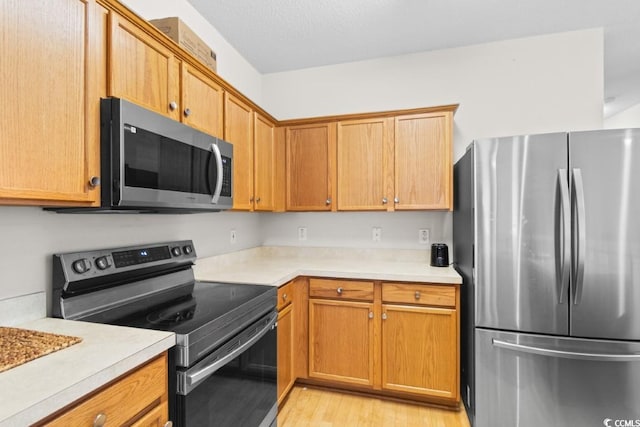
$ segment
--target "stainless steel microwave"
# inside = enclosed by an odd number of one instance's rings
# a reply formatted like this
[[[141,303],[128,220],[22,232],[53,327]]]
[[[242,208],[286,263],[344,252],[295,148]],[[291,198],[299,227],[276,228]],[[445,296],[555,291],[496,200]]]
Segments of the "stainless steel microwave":
[[[233,146],[229,143],[119,98],[101,99],[101,210],[177,213],[216,211],[230,209],[233,203],[232,190]]]

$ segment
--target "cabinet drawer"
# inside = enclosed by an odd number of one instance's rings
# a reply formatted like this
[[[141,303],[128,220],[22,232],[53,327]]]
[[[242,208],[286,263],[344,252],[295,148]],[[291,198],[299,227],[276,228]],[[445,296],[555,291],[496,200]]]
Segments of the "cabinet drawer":
[[[310,297],[323,298],[348,299],[354,300],[373,301],[374,291],[373,282],[363,281],[349,281],[322,279],[310,279],[309,284],[309,293]]]
[[[453,307],[456,305],[455,286],[449,286],[427,285],[403,283],[382,283],[382,296],[383,302],[416,304]]]
[[[50,426],[92,426],[98,414],[103,414],[106,418],[106,425],[124,425],[129,424],[131,420],[143,414],[152,404],[162,405],[167,388],[167,361],[166,353],[144,366],[122,378],[66,412],[43,425]],[[165,413],[161,418],[166,420],[169,414]],[[167,406],[161,406],[164,410]]]
[[[293,295],[292,294],[293,289],[292,282],[290,282],[278,288],[277,293],[277,310],[279,311],[291,303]]]

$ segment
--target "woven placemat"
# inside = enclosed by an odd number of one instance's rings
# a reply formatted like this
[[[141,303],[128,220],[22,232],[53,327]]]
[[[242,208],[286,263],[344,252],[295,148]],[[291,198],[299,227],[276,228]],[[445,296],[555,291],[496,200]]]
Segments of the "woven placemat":
[[[77,337],[54,334],[38,331],[8,327],[0,327],[0,372],[2,372],[45,355],[73,345],[82,341],[82,339]]]

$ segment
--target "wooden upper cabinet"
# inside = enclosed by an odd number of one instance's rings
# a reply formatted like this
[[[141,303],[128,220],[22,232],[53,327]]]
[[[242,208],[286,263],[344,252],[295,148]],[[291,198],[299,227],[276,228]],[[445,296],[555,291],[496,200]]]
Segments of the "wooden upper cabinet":
[[[181,69],[182,86],[181,97],[181,106],[180,108],[181,118],[184,123],[216,137],[222,138],[223,134],[223,91],[222,87],[206,76],[189,65],[183,62]]]
[[[273,211],[275,208],[274,187],[275,173],[275,124],[257,112],[254,115],[254,209],[257,211]]]
[[[232,182],[233,190],[234,209],[243,210],[253,210],[253,142],[254,138],[253,131],[253,112],[250,106],[231,94],[225,92],[224,99],[225,112],[224,117],[224,139],[233,144],[234,152],[233,163],[233,178]]]
[[[335,210],[335,204],[333,200],[335,181],[336,123],[327,123],[297,126],[291,126],[286,129],[286,165],[285,200],[286,210],[293,211],[326,211]]]
[[[395,210],[428,209],[452,209],[452,184],[453,180],[452,153],[452,112],[442,112],[401,116],[395,118]]]
[[[0,204],[69,205],[88,206],[97,204],[100,198],[99,187],[93,188],[89,183],[91,176],[99,177],[99,98],[102,93],[99,67],[105,64],[103,47],[106,39],[102,9],[92,0],[53,0],[49,1],[0,1],[0,25],[2,29],[0,71],[0,93],[4,101],[0,106]]]
[[[389,202],[393,197],[393,119],[385,118],[343,121],[337,123],[337,210],[387,210],[388,206],[393,206]]]
[[[109,95],[126,99],[139,105],[180,121],[181,104],[179,86],[180,62],[171,51],[149,35],[136,25],[115,12],[110,13],[110,76]]]

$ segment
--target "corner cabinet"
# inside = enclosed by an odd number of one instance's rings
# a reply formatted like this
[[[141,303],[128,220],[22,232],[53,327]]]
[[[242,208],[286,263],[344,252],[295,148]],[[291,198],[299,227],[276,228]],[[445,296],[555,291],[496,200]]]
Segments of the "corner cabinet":
[[[19,204],[93,206],[100,200],[100,189],[91,185],[91,177],[99,177],[99,100],[104,88],[100,66],[105,64],[106,29],[103,9],[92,0],[54,0],[50,1],[5,1],[0,4],[0,20],[3,34],[0,40],[2,55],[0,66],[2,102],[0,118],[0,204]]]
[[[336,174],[335,156],[336,150],[336,124],[333,122],[298,126],[290,126],[285,129],[286,158],[285,205],[287,211],[328,211],[335,210],[334,196],[335,192]]]
[[[173,424],[168,419],[168,393],[167,354],[163,354],[150,362],[122,377],[85,400],[57,415],[36,425],[54,427],[59,426],[104,425],[144,427],[169,427]]]

